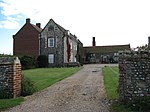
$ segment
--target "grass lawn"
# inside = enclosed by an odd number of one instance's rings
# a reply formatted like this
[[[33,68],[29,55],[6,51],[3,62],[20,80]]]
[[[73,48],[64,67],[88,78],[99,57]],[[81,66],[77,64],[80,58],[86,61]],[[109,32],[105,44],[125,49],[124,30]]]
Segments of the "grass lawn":
[[[5,109],[13,107],[20,104],[20,103],[24,101],[24,98],[22,97],[18,97],[20,98],[12,99],[0,99],[0,111]]]
[[[39,91],[59,81],[69,76],[70,76],[81,69],[80,67],[75,67],[73,68],[41,68],[37,69],[25,70],[23,72],[24,75],[29,78],[33,81],[38,90]]]
[[[118,67],[112,67],[108,66],[103,68],[104,82],[106,93],[107,97],[109,100],[113,100],[118,99],[118,80],[119,76],[118,78],[119,74],[118,71]],[[131,112],[128,110],[130,109],[124,106],[125,105],[121,105],[119,104],[115,103],[111,105],[111,107],[113,111],[114,112]]]
[[[107,67],[109,66],[103,68],[104,79],[104,83],[107,96],[109,99],[113,100],[118,98],[118,91],[117,93],[118,87],[118,67]]]
[[[70,76],[75,73],[81,69],[81,67],[75,67],[73,68],[40,68],[36,69],[24,70],[22,71],[23,75],[24,75],[29,78],[33,81],[38,90],[39,91],[59,81],[65,78]],[[0,111],[4,109],[5,109],[18,105],[25,100],[24,99],[23,97],[18,97],[20,98],[12,99],[0,99]]]

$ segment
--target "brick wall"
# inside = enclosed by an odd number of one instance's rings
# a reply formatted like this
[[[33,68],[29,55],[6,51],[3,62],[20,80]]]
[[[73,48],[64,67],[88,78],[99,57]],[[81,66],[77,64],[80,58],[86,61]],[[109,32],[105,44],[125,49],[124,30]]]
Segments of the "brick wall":
[[[32,24],[28,22],[29,23],[27,23],[14,35],[13,36],[13,55],[18,56],[30,55],[31,56],[38,56],[39,54],[39,39],[38,39],[40,32],[35,29]]]
[[[3,94],[3,98],[15,98],[19,96],[20,96],[21,90],[21,65],[19,59],[16,57],[0,57],[0,92],[1,96],[0,94],[1,98]]]
[[[120,53],[119,62],[119,100],[122,102],[128,102],[133,100],[134,99],[144,97],[150,97],[150,55],[149,51],[134,52],[128,51],[130,52],[124,52]]]

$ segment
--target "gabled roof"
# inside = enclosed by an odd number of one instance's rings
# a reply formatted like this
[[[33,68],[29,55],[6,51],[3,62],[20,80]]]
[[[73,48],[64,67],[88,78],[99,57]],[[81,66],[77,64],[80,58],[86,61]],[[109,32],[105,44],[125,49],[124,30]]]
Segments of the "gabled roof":
[[[67,30],[63,28],[63,27],[56,23],[55,23],[61,31],[66,32]]]
[[[85,53],[106,53],[115,52],[127,50],[130,50],[130,44],[126,44],[128,45],[118,45],[104,46],[97,46],[83,47],[83,48],[85,51]]]
[[[55,20],[51,19],[49,21],[45,26],[43,29],[44,30],[47,25],[48,24],[49,24],[50,21],[54,22],[61,31],[65,33],[68,31],[54,21]]]
[[[29,23],[25,23],[15,35],[17,35],[27,24],[31,25],[34,29],[40,33],[42,30],[42,28],[40,28],[37,26],[33,24]],[[14,37],[13,36],[13,38],[14,38]]]
[[[67,30],[58,24],[52,19],[51,18],[47,24],[49,24],[50,21],[54,22],[61,31],[65,34],[67,34],[69,30]],[[77,41],[77,37],[74,35],[70,33],[69,37],[72,38],[76,39]],[[45,26],[43,30],[44,30],[46,26]]]
[[[43,31],[42,30],[42,28],[40,28],[37,26],[33,24],[30,24],[39,32]]]

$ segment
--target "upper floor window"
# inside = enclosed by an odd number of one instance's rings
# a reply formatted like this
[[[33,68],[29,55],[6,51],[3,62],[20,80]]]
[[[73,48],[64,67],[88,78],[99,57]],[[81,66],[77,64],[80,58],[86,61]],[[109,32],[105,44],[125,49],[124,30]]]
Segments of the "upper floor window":
[[[54,38],[48,38],[48,47],[54,47]]]
[[[70,42],[70,48],[73,49],[73,44],[74,43]]]
[[[54,31],[54,26],[50,25],[48,28],[49,31]]]
[[[58,29],[58,27],[56,26],[54,26],[54,31],[57,31]]]
[[[74,45],[74,50],[78,51],[77,50],[77,45]]]

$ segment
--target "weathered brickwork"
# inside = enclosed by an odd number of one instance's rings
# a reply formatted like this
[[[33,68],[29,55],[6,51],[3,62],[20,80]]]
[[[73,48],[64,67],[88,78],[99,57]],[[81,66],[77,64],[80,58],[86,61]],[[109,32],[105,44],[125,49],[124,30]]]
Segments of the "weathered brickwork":
[[[148,51],[137,52],[129,51],[131,52],[126,52],[120,53],[119,62],[119,100],[122,102],[128,102],[133,100],[134,99],[141,97],[150,97],[150,52]]]
[[[0,60],[0,90],[1,98],[3,93],[4,97],[5,98],[14,98],[20,96],[21,90],[21,65],[19,59],[15,57],[1,57]]]
[[[25,56],[23,55],[36,56],[36,58],[39,54],[39,35],[42,30],[40,27],[40,23],[38,23],[35,25],[34,25],[31,23],[29,17],[28,19],[27,17],[26,22],[22,28],[14,35],[13,36],[13,55],[18,56]]]

